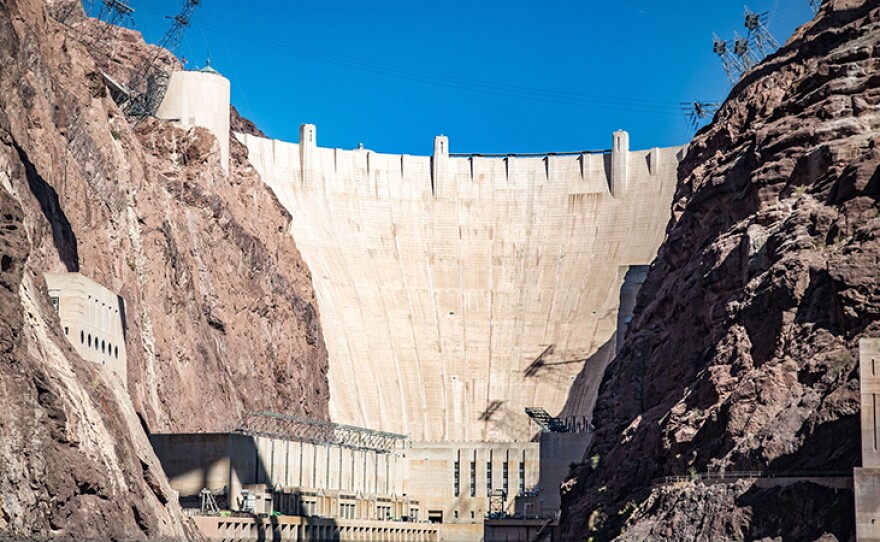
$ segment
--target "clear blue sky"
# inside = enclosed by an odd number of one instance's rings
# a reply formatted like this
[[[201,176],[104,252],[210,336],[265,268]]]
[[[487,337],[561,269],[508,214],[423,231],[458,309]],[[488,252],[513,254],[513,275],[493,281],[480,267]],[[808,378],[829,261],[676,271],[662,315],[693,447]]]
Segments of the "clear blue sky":
[[[545,1],[336,1],[202,0],[180,49],[192,68],[202,66],[209,50],[213,66],[232,81],[232,103],[271,137],[296,142],[300,123],[317,124],[319,146],[353,148],[360,143],[379,152],[431,154],[434,135],[449,135],[451,151],[488,153],[566,151],[609,148],[613,130],[628,129],[633,149],[684,143],[691,135],[680,111],[680,101],[724,99],[731,88],[711,45],[713,31],[728,39],[736,31],[744,34],[742,0],[689,0]],[[813,15],[808,0],[750,0],[752,10],[770,13],[769,28],[781,43]],[[164,16],[178,12],[182,0],[131,0],[137,28],[155,43],[169,25]]]

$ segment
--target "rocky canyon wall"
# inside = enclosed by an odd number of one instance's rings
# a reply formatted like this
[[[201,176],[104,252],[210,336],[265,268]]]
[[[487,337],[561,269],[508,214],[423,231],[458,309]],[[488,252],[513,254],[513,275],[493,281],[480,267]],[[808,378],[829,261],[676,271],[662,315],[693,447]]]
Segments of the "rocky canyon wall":
[[[288,232],[290,217],[248,164],[246,149],[232,140],[233,157],[228,176],[220,166],[218,141],[203,129],[184,130],[166,122],[147,120],[133,128],[108,95],[95,57],[103,51],[84,47],[78,32],[57,22],[42,0],[0,2],[0,237],[0,389],[4,407],[0,413],[0,535],[84,539],[166,539],[199,538],[182,516],[143,430],[212,430],[232,423],[247,409],[268,409],[320,418],[327,418],[326,352],[309,275]],[[129,397],[120,382],[78,356],[67,341],[47,295],[43,272],[79,271],[124,296]],[[126,33],[128,55],[142,54],[145,49],[138,36]]]
[[[681,167],[668,235],[649,273],[621,353],[611,363],[602,384],[594,417],[597,432],[584,462],[564,485],[563,539],[626,540],[816,540],[847,540],[854,535],[853,491],[828,488],[829,477],[850,474],[859,461],[859,395],[857,346],[859,338],[880,334],[880,5],[869,0],[828,0],[815,20],[798,30],[786,45],[740,80],[710,126],[698,132]],[[729,478],[715,485],[690,482],[702,472],[758,471],[779,476],[805,474],[809,479],[787,484]],[[680,475],[687,481],[665,484],[660,477]]]

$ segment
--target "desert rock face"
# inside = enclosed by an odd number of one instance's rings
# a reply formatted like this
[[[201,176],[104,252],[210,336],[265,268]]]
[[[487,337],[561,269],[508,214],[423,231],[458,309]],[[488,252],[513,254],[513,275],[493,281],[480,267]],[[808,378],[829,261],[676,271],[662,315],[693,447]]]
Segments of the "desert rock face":
[[[228,176],[222,172],[217,141],[204,129],[185,130],[165,122],[146,120],[133,129],[106,93],[97,64],[70,29],[58,23],[41,0],[18,0],[0,4],[0,243],[0,389],[4,407],[0,412],[0,535],[85,539],[167,539],[198,538],[179,508],[143,431],[212,430],[230,425],[247,409],[268,409],[319,418],[327,418],[326,354],[310,277],[288,232],[290,219],[248,163],[246,149],[235,146]],[[79,271],[125,297],[129,395],[118,380],[78,356],[63,335],[47,295],[43,272]]]
[[[760,471],[780,475],[802,473],[816,477],[850,473],[859,462],[858,338],[880,335],[880,78],[880,8],[874,0],[829,0],[815,20],[801,28],[782,49],[743,78],[710,125],[697,134],[682,165],[667,238],[653,264],[623,349],[605,374],[594,416],[597,433],[583,463],[564,485],[563,535],[570,539],[623,540],[748,539],[786,535],[786,540],[848,539],[855,533],[851,491],[834,491],[811,479],[785,487],[763,487],[748,479],[709,486],[691,482],[651,486],[656,478],[674,475],[690,477],[703,472]]]

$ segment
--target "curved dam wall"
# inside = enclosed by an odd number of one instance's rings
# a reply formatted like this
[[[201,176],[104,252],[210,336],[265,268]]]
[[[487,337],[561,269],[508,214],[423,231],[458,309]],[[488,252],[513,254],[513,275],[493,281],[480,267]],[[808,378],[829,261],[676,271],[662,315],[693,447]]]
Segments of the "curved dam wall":
[[[630,266],[650,264],[662,240],[670,211],[682,147],[630,152],[626,132],[615,132],[611,152],[523,157],[450,157],[446,137],[437,137],[433,157],[381,154],[366,150],[318,148],[315,126],[303,125],[300,145],[237,133],[249,150],[250,160],[293,217],[292,233],[312,273],[330,357],[330,410],[333,421],[412,435],[416,441],[528,441],[538,429],[524,413],[524,406],[541,406],[554,415],[561,411],[578,374],[600,348],[615,341],[621,285]],[[586,407],[571,414],[590,415]]]

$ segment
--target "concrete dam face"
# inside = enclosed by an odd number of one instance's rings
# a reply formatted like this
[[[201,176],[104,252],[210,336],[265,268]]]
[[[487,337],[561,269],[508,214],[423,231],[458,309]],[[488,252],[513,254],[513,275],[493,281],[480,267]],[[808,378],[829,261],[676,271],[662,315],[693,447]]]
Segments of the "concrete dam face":
[[[544,407],[550,414],[589,415],[588,408],[568,399],[578,375],[600,349],[613,352],[621,287],[629,267],[650,264],[664,235],[682,151],[680,147],[630,152],[626,132],[615,132],[611,152],[521,157],[449,156],[447,138],[437,137],[433,157],[379,154],[368,150],[343,150],[317,147],[315,126],[303,125],[300,145],[237,133],[249,150],[250,160],[293,217],[292,234],[313,275],[330,359],[330,408],[332,421],[407,434],[417,441],[509,441],[530,439],[536,431],[523,408]]]

